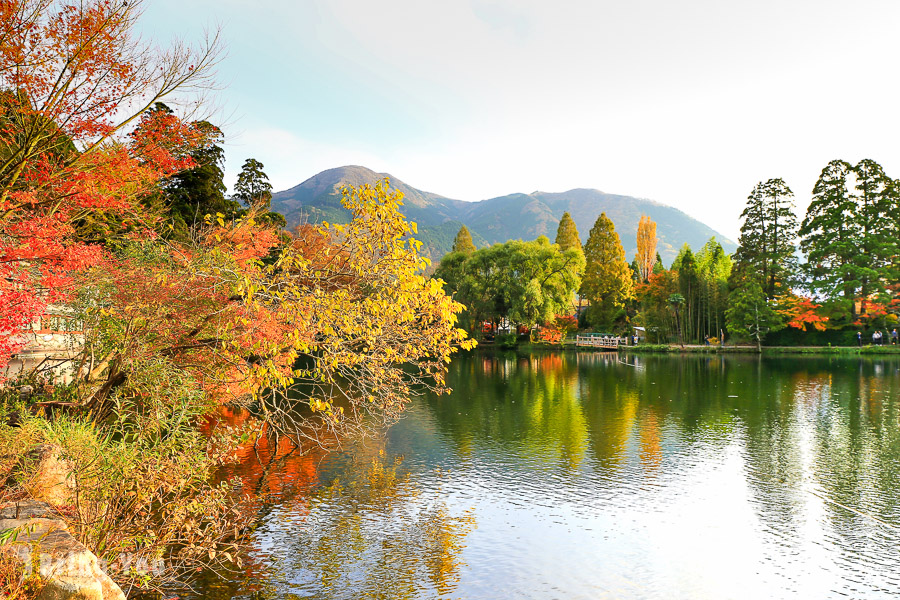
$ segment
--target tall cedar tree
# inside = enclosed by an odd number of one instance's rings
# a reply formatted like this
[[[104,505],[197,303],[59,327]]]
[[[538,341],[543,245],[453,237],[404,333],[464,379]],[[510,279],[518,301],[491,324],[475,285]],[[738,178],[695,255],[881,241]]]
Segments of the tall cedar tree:
[[[651,220],[649,216],[642,215],[639,222],[637,232],[637,252],[636,257],[640,270],[640,278],[642,282],[646,282],[653,270],[653,266],[657,255],[656,250],[657,246],[656,223]]]
[[[697,338],[698,332],[697,320],[700,288],[695,257],[689,245],[685,244],[673,264],[673,270],[678,272],[679,291],[683,299],[681,330],[683,337],[693,341]]]
[[[614,224],[603,212],[598,218],[590,232],[585,248],[586,265],[584,279],[581,286],[581,293],[590,303],[588,318],[594,327],[611,328],[617,312],[624,308],[625,304],[633,295],[633,282],[630,268],[625,257],[625,253],[618,235],[615,231]]]
[[[893,267],[897,251],[897,231],[895,225],[897,206],[897,186],[884,172],[881,166],[873,160],[864,159],[854,167],[856,182],[856,209],[853,214],[860,237],[860,246],[854,257],[861,301],[860,314],[866,314],[869,297],[884,291],[886,281],[894,281],[896,277]]]
[[[582,250],[582,246],[577,228],[575,223],[568,212],[564,212],[559,224],[555,242],[563,252],[571,248],[575,248]]]
[[[461,252],[465,254],[470,254],[476,250],[476,248],[473,242],[471,234],[465,225],[463,225],[457,234],[452,247],[452,252]]]
[[[856,199],[849,189],[849,178],[853,176],[853,166],[842,160],[832,160],[822,171],[813,189],[813,197],[799,231],[801,238],[800,246],[807,258],[805,269],[810,290],[832,298],[841,295],[842,304],[852,320],[855,320],[855,297],[860,284],[860,270],[856,264],[861,248],[860,241],[862,237],[860,223],[854,217],[857,213]]]
[[[267,175],[263,170],[264,165],[254,158],[248,158],[243,165],[234,188],[233,198],[239,200],[248,208],[252,206],[268,210],[271,204],[272,192],[272,186]]]
[[[795,254],[798,225],[793,210],[793,193],[780,177],[756,185],[748,199],[747,205],[741,216],[744,220],[739,240],[739,247],[736,255],[737,261],[752,267],[750,272],[754,272],[759,279],[759,283],[767,298],[772,299],[778,292],[779,287],[792,284],[798,267]]]
[[[271,224],[281,228],[286,227],[286,220],[282,214],[270,211],[272,194],[272,187],[267,175],[263,170],[264,165],[254,158],[248,158],[243,165],[236,182],[232,198],[240,201],[249,209],[260,212],[257,218],[260,222]]]

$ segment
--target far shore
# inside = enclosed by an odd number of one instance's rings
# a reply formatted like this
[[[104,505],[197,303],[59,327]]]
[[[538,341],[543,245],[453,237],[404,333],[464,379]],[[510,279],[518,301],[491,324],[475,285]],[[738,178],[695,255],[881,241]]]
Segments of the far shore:
[[[692,344],[660,344],[640,343],[634,346],[619,346],[617,350],[624,353],[695,354],[753,354],[774,355],[844,355],[848,356],[859,355],[900,355],[900,345],[890,345],[878,346],[874,345],[852,346],[763,346],[759,350],[755,345],[737,344],[714,345]],[[520,343],[515,349],[522,350],[579,350],[601,352],[613,352],[609,349],[585,347],[577,347],[573,339],[567,339],[561,347],[538,343]],[[492,344],[479,342],[479,348],[500,349]]]

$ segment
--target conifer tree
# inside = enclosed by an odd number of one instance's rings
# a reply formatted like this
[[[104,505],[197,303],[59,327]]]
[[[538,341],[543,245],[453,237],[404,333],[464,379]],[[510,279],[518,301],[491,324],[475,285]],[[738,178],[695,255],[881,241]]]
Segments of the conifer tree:
[[[656,223],[651,220],[649,216],[642,215],[639,222],[637,232],[637,253],[636,257],[640,270],[640,281],[646,281],[653,270],[654,261],[654,257],[659,255],[656,251],[657,244],[656,229]]]
[[[601,213],[591,230],[585,249],[586,264],[585,273],[580,293],[591,303],[588,318],[593,326],[606,328],[612,327],[617,312],[625,307],[625,302],[633,296],[633,281],[621,242],[612,222],[605,214]]]
[[[253,158],[248,158],[243,165],[241,173],[239,173],[234,190],[233,198],[241,201],[246,207],[257,206],[264,209],[269,209],[272,196],[272,186],[266,174],[263,170],[264,165]]]
[[[896,278],[893,270],[897,249],[897,233],[894,226],[897,207],[895,182],[886,176],[881,166],[873,160],[864,159],[854,167],[853,171],[856,179],[856,208],[853,215],[860,238],[860,245],[854,257],[854,263],[856,267],[856,277],[859,281],[861,303],[860,314],[866,314],[866,303],[870,295],[883,291],[886,281],[892,281]]]
[[[660,253],[657,250],[656,259],[652,271],[653,274],[659,274],[667,270],[666,269],[662,260]]]
[[[769,299],[774,298],[780,286],[791,284],[796,277],[797,265],[795,254],[798,225],[793,210],[793,193],[780,177],[757,184],[748,199],[747,205],[741,216],[745,220],[742,224],[738,250],[736,254],[737,261],[749,267],[748,273],[754,273],[759,279],[759,284]]]
[[[840,292],[842,302],[851,319],[856,319],[854,302],[860,283],[859,270],[855,262],[860,251],[861,229],[853,215],[857,212],[856,199],[848,188],[848,178],[853,175],[853,166],[842,160],[832,160],[823,169],[813,189],[813,197],[799,231],[801,238],[800,246],[808,258],[805,268],[809,289],[834,299]]]
[[[577,228],[575,223],[568,212],[564,212],[559,224],[555,242],[559,246],[561,251],[564,251],[573,248],[582,249],[582,246]]]
[[[469,231],[465,225],[463,225],[457,234],[452,247],[452,252],[461,252],[465,254],[470,254],[476,250],[476,249]]]

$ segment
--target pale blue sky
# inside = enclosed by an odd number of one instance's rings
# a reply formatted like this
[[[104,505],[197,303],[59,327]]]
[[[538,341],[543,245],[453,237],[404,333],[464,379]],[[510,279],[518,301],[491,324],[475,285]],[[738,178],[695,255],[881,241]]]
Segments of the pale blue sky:
[[[326,168],[355,163],[391,173],[415,187],[465,200],[477,200],[513,192],[561,191],[579,186],[650,198],[678,207],[735,239],[744,200],[757,181],[782,176],[794,190],[800,210],[805,208],[818,171],[832,158],[875,158],[895,177],[900,177],[897,60],[900,56],[900,1],[758,0],[751,2],[640,0],[609,2],[513,0],[256,0],[148,0],[142,25],[146,35],[164,42],[174,35],[199,40],[205,27],[221,25],[228,52],[220,67],[222,119],[226,120],[228,184],[246,157],[263,161],[277,191],[285,189]]]

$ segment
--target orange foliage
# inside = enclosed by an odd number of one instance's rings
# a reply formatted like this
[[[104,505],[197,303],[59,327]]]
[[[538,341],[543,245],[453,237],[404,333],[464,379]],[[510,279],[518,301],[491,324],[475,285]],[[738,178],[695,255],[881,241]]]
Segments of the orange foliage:
[[[809,298],[797,296],[791,292],[777,297],[776,302],[776,312],[784,318],[788,326],[804,330],[809,325],[819,331],[824,331],[829,318],[821,315],[817,312],[821,309],[821,305],[815,303]]]

